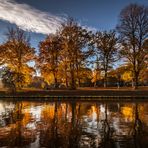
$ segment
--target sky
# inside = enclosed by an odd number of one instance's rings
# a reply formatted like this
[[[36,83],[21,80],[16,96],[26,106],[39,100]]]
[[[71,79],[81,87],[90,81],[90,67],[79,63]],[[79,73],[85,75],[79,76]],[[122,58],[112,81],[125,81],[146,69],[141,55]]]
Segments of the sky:
[[[31,37],[31,45],[37,49],[38,47],[38,43],[45,38],[48,34],[56,32],[59,28],[61,24],[65,21],[68,16],[73,17],[84,26],[91,30],[97,30],[101,31],[105,30],[114,29],[118,21],[118,17],[121,10],[126,6],[131,3],[136,3],[146,5],[148,5],[148,0],[0,0],[0,43],[5,41],[5,34],[8,27],[14,26],[18,26],[29,33]]]

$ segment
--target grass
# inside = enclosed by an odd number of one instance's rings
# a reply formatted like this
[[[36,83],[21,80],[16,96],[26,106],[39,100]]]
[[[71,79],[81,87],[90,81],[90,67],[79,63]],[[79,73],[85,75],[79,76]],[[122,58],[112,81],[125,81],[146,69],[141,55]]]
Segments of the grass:
[[[95,88],[85,87],[87,88],[82,87],[84,88],[79,88],[75,90],[64,90],[60,89],[46,90],[31,88],[23,88],[23,89],[18,91],[14,93],[15,92],[8,92],[8,90],[0,89],[0,95],[1,99],[3,97],[35,97],[33,98],[38,97],[82,97],[80,96],[89,97],[87,96],[92,97],[90,96],[95,97],[143,97],[148,98],[148,87],[139,87],[139,89],[135,90],[134,90],[131,88],[124,87],[119,89],[114,87],[104,88]]]

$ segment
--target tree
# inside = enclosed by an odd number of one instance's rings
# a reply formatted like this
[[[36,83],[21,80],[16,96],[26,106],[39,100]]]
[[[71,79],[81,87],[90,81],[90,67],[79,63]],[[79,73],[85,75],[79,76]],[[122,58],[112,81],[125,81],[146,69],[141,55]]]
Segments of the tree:
[[[59,76],[62,84],[63,84],[68,88],[70,85],[70,77],[69,69],[68,65],[69,67],[68,61],[69,61],[66,54],[68,53],[64,53],[64,50],[62,50],[61,53],[61,59],[62,59],[59,65]]]
[[[79,80],[81,84],[81,86],[90,86],[91,85],[92,75],[92,70],[90,68],[84,67],[85,68],[81,67],[79,70]]]
[[[52,77],[51,74],[53,75],[55,87],[57,87],[58,81],[58,75],[60,60],[60,52],[62,48],[61,49],[61,44],[60,37],[57,33],[56,35],[49,35],[44,41],[40,42],[39,47],[39,54],[37,62],[37,67],[40,68],[41,72],[41,74],[44,78],[44,79],[48,81],[45,76],[50,75],[50,77]]]
[[[4,59],[4,48],[3,50],[2,45],[0,45],[0,66],[4,65],[5,64]]]
[[[21,73],[19,73],[19,77],[19,81],[18,81],[18,73],[12,69],[11,69],[8,67],[3,67],[0,71],[0,76],[4,85],[4,87],[8,88],[13,91],[15,92],[18,87],[19,84],[20,86],[20,83],[19,82],[20,80],[21,82],[21,84],[24,86],[26,86],[32,82],[32,77],[34,70],[34,69],[27,66],[25,68],[25,65],[22,69]]]
[[[89,34],[86,29],[83,29],[80,25],[79,27],[78,23],[71,18],[67,20],[67,21],[63,26],[61,33],[62,43],[62,61],[66,61],[67,63],[67,65],[65,65],[65,70],[67,70],[66,75],[68,76],[67,72],[71,73],[70,74],[71,81],[70,82],[70,87],[73,89],[77,88],[76,87],[76,82],[78,79],[78,83],[80,86],[80,77],[79,72],[80,68],[84,66],[87,58],[88,58],[90,52],[86,49],[85,48],[87,45],[89,38]]]
[[[122,76],[122,80],[124,80],[126,82],[130,82],[132,79],[132,75],[131,71],[125,71]]]
[[[147,85],[148,85],[148,68],[146,68],[142,70],[140,77],[142,84]]]
[[[29,62],[33,60],[35,56],[35,52],[34,48],[31,47],[29,42],[29,38],[26,33],[18,28],[15,29],[11,28],[12,29],[8,29],[8,31],[6,35],[7,39],[7,41],[2,45],[1,46],[2,53],[3,57],[3,63],[12,71],[16,74],[17,74],[16,78],[17,88],[19,89],[23,87],[25,83],[25,76],[27,75],[31,75],[33,71],[33,69],[29,67],[28,61]]]
[[[126,59],[128,63],[129,63],[132,65],[132,69],[134,86],[135,90],[138,86],[139,77],[141,70],[145,67],[145,63],[148,57],[148,49],[147,51],[148,46],[146,45],[146,41],[148,34],[148,7],[147,7],[140,5],[134,4],[130,4],[121,11],[120,16],[119,22],[117,26],[117,29],[120,34],[121,49],[121,53],[122,57]]]
[[[122,65],[117,68],[112,70],[108,73],[109,77],[111,77],[115,79],[117,81],[115,81],[118,87],[119,87],[126,84],[127,83],[131,82],[132,81],[132,77],[131,66],[129,65]]]
[[[4,85],[4,87],[8,88],[13,91],[15,92],[16,88],[15,84],[16,82],[17,73],[15,73],[15,72],[10,70],[9,68],[5,67],[6,68],[2,68],[0,72],[0,76]]]
[[[101,66],[101,68],[104,72],[104,87],[107,87],[107,74],[108,70],[112,67],[112,65],[117,59],[117,51],[118,51],[116,46],[117,42],[117,39],[115,31],[111,30],[112,31],[96,32],[94,41],[95,49],[95,54],[98,55]]]

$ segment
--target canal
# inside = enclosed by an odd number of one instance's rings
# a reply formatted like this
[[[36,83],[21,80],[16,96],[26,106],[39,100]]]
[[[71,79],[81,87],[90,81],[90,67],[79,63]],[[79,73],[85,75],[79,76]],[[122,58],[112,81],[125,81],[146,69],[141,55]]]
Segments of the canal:
[[[148,148],[148,102],[120,102],[113,102],[109,101],[105,102],[95,101],[68,101],[62,102],[56,101],[52,102],[46,101],[0,101],[0,147],[36,148],[42,147],[55,148],[115,148]]]

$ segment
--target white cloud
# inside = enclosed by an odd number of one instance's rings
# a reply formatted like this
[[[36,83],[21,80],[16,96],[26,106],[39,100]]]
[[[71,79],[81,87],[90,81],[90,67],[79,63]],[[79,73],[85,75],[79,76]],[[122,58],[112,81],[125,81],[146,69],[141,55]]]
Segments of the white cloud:
[[[26,4],[19,4],[17,3],[13,0],[0,0],[0,19],[3,20],[7,21],[11,23],[15,24],[22,29],[26,31],[28,31],[45,34],[56,33],[57,30],[61,27],[61,23],[63,23],[65,19],[61,17],[44,12],[43,12],[32,7]]]
[[[93,33],[97,32],[97,28],[93,27],[85,26],[81,26],[88,31],[92,31]]]

